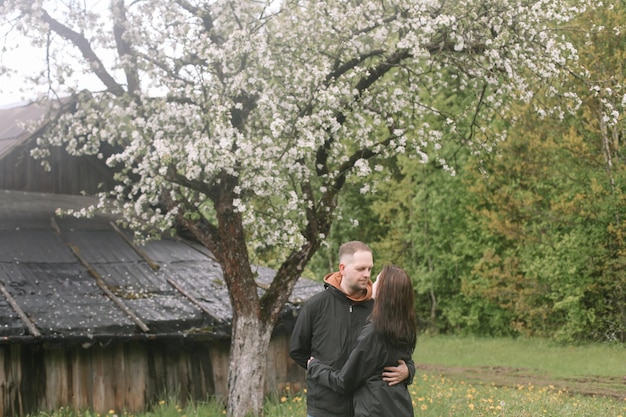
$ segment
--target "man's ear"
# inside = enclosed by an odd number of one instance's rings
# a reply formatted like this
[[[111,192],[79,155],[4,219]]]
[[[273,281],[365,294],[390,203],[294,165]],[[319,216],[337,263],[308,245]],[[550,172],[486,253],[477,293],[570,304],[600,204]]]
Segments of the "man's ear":
[[[341,263],[339,263],[339,273],[340,271],[343,276],[345,269],[345,266],[346,268],[345,264]]]

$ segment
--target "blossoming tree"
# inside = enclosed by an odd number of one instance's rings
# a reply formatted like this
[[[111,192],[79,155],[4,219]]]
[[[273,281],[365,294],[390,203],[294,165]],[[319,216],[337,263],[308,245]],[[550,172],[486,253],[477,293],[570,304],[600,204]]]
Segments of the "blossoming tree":
[[[265,357],[276,318],[309,260],[325,239],[335,215],[336,200],[349,176],[365,176],[381,167],[380,162],[402,152],[423,160],[436,156],[440,142],[449,139],[485,152],[501,137],[488,135],[489,121],[494,112],[505,112],[508,100],[538,101],[529,85],[556,83],[567,64],[576,60],[576,52],[554,29],[581,11],[572,0],[279,0],[192,0],[110,1],[110,7],[97,14],[79,1],[2,0],[0,12],[10,31],[18,31],[46,50],[47,64],[43,77],[52,92],[70,93],[38,149],[42,157],[50,146],[65,146],[71,153],[99,155],[117,172],[118,188],[101,194],[98,208],[118,213],[139,236],[157,235],[175,226],[183,227],[215,254],[222,268],[233,309],[232,336],[227,410],[230,416],[262,413]],[[282,256],[272,284],[260,297],[249,255],[267,249]],[[102,91],[73,92],[65,81],[83,71],[102,81]],[[443,119],[445,128],[436,130],[424,122],[426,115]],[[446,105],[460,89],[464,91],[462,104]]]

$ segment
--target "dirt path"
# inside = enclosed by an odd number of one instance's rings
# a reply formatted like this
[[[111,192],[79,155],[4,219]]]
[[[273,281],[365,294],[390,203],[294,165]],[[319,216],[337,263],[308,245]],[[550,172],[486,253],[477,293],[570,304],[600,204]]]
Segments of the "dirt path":
[[[440,366],[427,364],[416,364],[416,368],[430,373],[435,373],[456,379],[462,379],[469,382],[493,383],[498,386],[514,386],[531,384],[535,386],[553,386],[573,394],[590,395],[597,395],[611,397],[626,401],[626,376],[620,377],[589,376],[578,378],[557,378],[546,375],[537,374],[535,370],[520,368],[492,367],[473,367],[469,368]]]

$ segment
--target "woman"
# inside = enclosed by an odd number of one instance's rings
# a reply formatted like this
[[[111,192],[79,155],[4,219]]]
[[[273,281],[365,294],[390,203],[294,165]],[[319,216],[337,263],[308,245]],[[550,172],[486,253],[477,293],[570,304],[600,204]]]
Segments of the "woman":
[[[406,383],[391,386],[382,380],[383,367],[395,365],[398,358],[406,361],[411,358],[417,338],[417,328],[414,310],[414,298],[411,280],[404,270],[396,266],[385,266],[377,278],[373,286],[373,296],[376,300],[368,323],[363,327],[356,347],[341,370],[337,370],[323,363],[323,358],[309,358],[307,372],[310,379],[339,393],[354,391],[353,397],[355,417],[371,416],[408,417],[414,416],[411,398]]]

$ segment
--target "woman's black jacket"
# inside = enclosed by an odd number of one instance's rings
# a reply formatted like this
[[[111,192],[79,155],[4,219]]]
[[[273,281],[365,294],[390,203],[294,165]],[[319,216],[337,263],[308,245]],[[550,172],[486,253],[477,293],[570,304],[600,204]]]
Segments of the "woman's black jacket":
[[[310,298],[304,305],[295,324],[290,343],[290,354],[296,363],[306,369],[308,360],[312,356],[337,369],[341,369],[356,346],[358,337],[368,317],[372,310],[374,301],[354,302],[339,290],[331,285],[325,284],[325,290]],[[348,393],[338,393],[326,386],[319,384],[307,376],[307,414],[317,417],[334,417],[345,416],[349,417],[353,416],[352,401],[352,395]],[[407,362],[410,376],[406,383],[411,382],[415,372],[413,360]],[[392,365],[398,365],[395,360]]]
[[[372,323],[368,323],[360,334],[358,344],[351,354],[348,360],[340,370],[326,364],[316,358],[309,363],[307,374],[307,380],[341,393],[348,393],[353,392],[354,412],[355,417],[375,416],[380,417],[414,417],[411,397],[405,384],[399,384],[392,386],[382,380],[383,368],[387,366],[395,366],[398,358],[409,361],[412,355],[413,347],[407,345],[401,346],[393,344],[380,333],[375,330]]]

